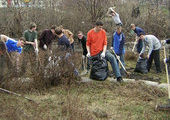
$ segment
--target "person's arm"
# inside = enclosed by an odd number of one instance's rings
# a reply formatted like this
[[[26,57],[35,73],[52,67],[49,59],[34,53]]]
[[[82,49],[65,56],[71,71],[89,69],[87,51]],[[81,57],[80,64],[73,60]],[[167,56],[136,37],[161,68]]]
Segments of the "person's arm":
[[[103,49],[103,53],[106,53],[107,47],[107,45],[104,45]]]
[[[104,37],[105,35],[104,39],[104,43],[103,52],[106,53],[107,47],[107,39],[106,32],[103,34],[105,34]]]
[[[37,36],[37,32],[35,32],[35,34],[34,45],[33,45],[35,48],[35,52],[37,56],[39,51],[38,48],[38,43]]]
[[[145,45],[144,41],[142,39],[142,45],[143,43],[142,47],[143,46],[141,51],[139,55],[139,56],[143,54],[145,51],[146,46]]]
[[[87,51],[89,54],[90,52],[90,46],[86,45]]]
[[[150,56],[153,49],[153,41],[150,39],[148,39],[148,43],[149,49],[147,57],[149,58],[149,56]]]
[[[36,38],[34,41],[35,45],[35,49],[38,49],[38,40]]]
[[[112,16],[115,16],[117,14],[113,9],[112,14]]]
[[[103,46],[104,44],[103,48],[103,52],[101,53],[101,57],[104,58],[105,56],[105,55],[107,48],[107,39],[106,32],[102,33],[104,34],[104,41]]]

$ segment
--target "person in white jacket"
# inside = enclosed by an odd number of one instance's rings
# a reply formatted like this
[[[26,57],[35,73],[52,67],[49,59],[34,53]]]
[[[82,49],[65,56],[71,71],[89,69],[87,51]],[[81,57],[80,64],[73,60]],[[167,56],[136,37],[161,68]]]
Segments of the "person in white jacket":
[[[115,13],[114,7],[110,7],[108,10],[107,14],[112,17],[114,21],[117,26],[122,26],[123,25],[121,21],[118,13],[116,11]]]
[[[161,44],[159,40],[153,35],[144,35],[144,33],[141,33],[140,35],[140,39],[144,40],[143,41],[143,47],[139,55],[142,55],[145,51],[146,46],[150,47],[149,48],[149,50],[147,56],[148,60],[147,65],[148,72],[149,72],[152,65],[153,60],[154,60],[156,68],[157,73],[161,73],[160,60],[160,52]]]

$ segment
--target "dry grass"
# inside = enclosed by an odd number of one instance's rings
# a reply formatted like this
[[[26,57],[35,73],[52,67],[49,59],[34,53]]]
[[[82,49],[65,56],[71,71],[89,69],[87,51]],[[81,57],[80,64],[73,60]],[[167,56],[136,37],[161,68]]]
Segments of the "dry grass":
[[[26,95],[35,100],[37,103],[32,103],[20,98],[10,95],[0,93],[0,103],[1,107],[0,112],[0,119],[9,120],[20,120],[18,119],[27,120],[54,120],[58,119],[65,120],[90,120],[103,119],[101,120],[116,119],[122,120],[129,119],[133,120],[140,119],[159,119],[168,120],[170,114],[166,112],[158,112],[154,111],[154,106],[158,103],[166,102],[165,101],[167,97],[167,93],[163,90],[153,87],[149,87],[139,82],[135,83],[125,84],[110,83],[108,80],[104,82],[98,82],[73,84],[69,88],[64,85],[53,87],[41,93],[33,92]]]
[[[38,60],[29,62],[30,62],[26,67],[26,71],[23,75],[23,73],[17,73],[17,76],[16,73],[16,68],[9,68],[11,72],[8,72],[5,76],[1,82],[0,86],[9,90],[27,92],[36,91],[40,91],[44,89],[46,89],[54,85],[56,86],[57,85],[62,84],[69,85],[73,84],[78,80],[80,80],[80,77],[76,75],[75,74],[75,69],[79,70],[78,69],[80,64],[80,60],[75,58],[81,58],[79,53],[72,54],[70,57],[66,58],[65,58],[67,53],[62,52],[58,51],[59,52],[55,52],[55,54],[48,54],[50,57],[51,55],[51,61],[48,61],[48,60],[47,54],[41,53],[40,54]]]

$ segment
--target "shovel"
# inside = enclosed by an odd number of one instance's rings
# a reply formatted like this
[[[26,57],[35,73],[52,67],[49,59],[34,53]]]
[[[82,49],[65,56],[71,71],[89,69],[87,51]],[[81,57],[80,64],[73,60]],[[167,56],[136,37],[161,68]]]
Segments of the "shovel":
[[[113,49],[110,49],[111,53],[113,53],[116,57],[116,58],[125,72],[129,77],[130,73],[129,71],[128,73],[126,69],[120,60],[117,55]]]
[[[170,84],[168,70],[168,66],[166,62],[165,63],[166,74],[168,86],[168,104],[164,105],[156,105],[155,110],[159,110],[163,111],[166,110],[170,111]],[[166,58],[166,54],[165,45],[164,48],[164,58]]]

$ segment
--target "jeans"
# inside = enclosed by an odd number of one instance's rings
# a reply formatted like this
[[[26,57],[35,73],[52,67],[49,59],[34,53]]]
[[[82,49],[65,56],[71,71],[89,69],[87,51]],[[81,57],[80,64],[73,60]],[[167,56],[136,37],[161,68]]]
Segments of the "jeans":
[[[120,56],[120,60],[124,67],[125,67],[124,57],[123,53],[122,55],[118,55]],[[124,71],[123,67],[121,67],[121,70],[120,70],[123,75],[125,73],[125,69]],[[119,61],[117,61],[118,63],[119,65]]]
[[[117,78],[122,76],[121,75],[120,71],[119,66],[115,57],[108,49],[106,52],[106,53],[105,57],[107,61],[109,61],[112,67],[112,69],[115,74],[116,79]]]

